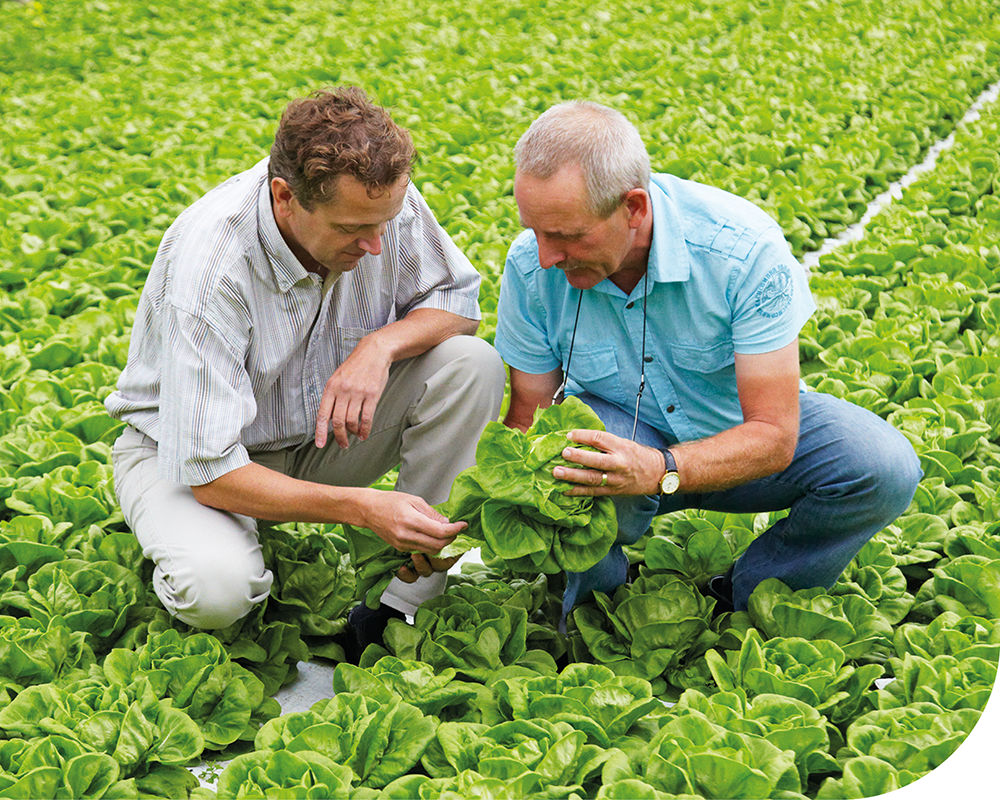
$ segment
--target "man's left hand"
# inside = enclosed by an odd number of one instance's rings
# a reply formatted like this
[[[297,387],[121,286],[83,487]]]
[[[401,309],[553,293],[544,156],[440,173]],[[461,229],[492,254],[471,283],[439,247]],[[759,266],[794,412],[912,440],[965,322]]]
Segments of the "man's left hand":
[[[428,577],[436,572],[445,572],[459,560],[460,556],[448,558],[439,558],[420,553],[414,553],[411,558],[413,563],[401,567],[397,573],[397,578],[406,583],[413,583],[419,577]]]
[[[569,446],[561,454],[569,461],[579,464],[581,468],[556,467],[553,472],[555,478],[579,484],[565,494],[572,496],[633,495],[659,494],[659,484],[664,472],[664,456],[658,451],[604,431],[580,429],[569,432],[570,440],[577,444],[593,446],[598,452]]]
[[[338,445],[344,450],[349,446],[348,434],[353,434],[363,441],[370,434],[375,410],[387,383],[392,357],[388,349],[382,347],[377,338],[370,335],[362,339],[345,361],[336,370],[325,385],[316,422],[315,445],[321,448],[326,445],[331,430]]]

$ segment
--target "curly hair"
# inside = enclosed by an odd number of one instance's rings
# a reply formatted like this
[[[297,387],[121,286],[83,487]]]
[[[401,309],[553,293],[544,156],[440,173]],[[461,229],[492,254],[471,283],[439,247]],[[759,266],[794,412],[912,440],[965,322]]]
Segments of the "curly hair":
[[[310,211],[317,205],[335,202],[337,179],[343,174],[351,175],[366,187],[369,197],[377,197],[411,171],[415,150],[410,134],[394,122],[386,110],[371,103],[364,91],[356,87],[348,86],[316,91],[307,97],[292,101],[283,113],[270,153],[269,180],[279,176],[287,183],[294,197],[305,210]]]

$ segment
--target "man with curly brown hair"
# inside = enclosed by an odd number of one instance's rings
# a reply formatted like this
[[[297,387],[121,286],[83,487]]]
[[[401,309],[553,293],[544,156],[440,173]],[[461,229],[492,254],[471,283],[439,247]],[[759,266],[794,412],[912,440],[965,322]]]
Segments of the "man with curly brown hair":
[[[287,106],[269,157],[211,191],[178,216],[161,243],[139,303],[126,367],[106,406],[128,425],[113,449],[116,489],[127,521],[155,566],[154,588],[166,608],[184,622],[207,630],[231,625],[267,596],[272,581],[257,540],[258,520],[348,523],[369,528],[386,541],[415,555],[384,595],[385,610],[371,624],[376,641],[388,615],[401,616],[442,590],[445,564],[432,559],[465,525],[444,520],[431,506],[446,499],[455,475],[473,463],[476,443],[486,422],[498,416],[505,378],[501,361],[489,344],[473,336],[478,326],[478,273],[444,232],[409,178],[415,151],[409,134],[355,87],[314,93]],[[397,465],[400,477],[392,493],[367,487]]]

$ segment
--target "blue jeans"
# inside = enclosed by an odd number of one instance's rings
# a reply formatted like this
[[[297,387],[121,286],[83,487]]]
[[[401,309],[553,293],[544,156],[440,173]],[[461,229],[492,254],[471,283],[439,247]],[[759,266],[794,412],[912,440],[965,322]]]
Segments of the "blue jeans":
[[[832,396],[810,391],[800,393],[800,434],[793,461],[786,470],[724,491],[657,496],[614,497],[619,529],[618,539],[604,559],[585,573],[568,573],[563,602],[564,619],[576,602],[587,600],[593,590],[609,592],[625,582],[629,563],[621,545],[634,543],[646,532],[655,516],[683,509],[702,509],[734,513],[754,513],[790,509],[789,514],[757,537],[735,563],[732,579],[735,609],[746,610],[750,594],[761,581],[775,576],[792,588],[831,587],[863,545],[909,506],[923,473],[912,446],[904,436],[872,412]],[[586,392],[578,396],[598,414],[608,431],[624,438],[632,437],[633,414]],[[677,443],[639,420],[635,440],[660,449]]]

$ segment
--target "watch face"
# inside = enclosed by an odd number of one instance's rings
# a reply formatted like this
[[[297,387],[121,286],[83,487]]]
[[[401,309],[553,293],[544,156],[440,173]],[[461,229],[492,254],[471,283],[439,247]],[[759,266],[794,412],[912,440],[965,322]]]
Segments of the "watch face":
[[[663,478],[661,484],[661,492],[664,494],[672,494],[676,492],[679,487],[680,482],[678,473],[674,472],[668,472]]]

